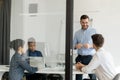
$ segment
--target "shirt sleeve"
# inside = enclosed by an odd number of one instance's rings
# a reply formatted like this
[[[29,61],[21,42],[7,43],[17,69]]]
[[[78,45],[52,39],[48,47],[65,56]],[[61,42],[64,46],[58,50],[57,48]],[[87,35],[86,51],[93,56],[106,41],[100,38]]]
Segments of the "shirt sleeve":
[[[100,61],[97,55],[95,54],[89,64],[84,67],[80,70],[82,70],[82,72],[86,73],[90,73],[100,65]]]
[[[26,59],[21,57],[21,58],[18,59],[18,64],[23,68],[29,72],[31,73],[35,73],[38,69],[37,67],[31,67],[26,60]]]

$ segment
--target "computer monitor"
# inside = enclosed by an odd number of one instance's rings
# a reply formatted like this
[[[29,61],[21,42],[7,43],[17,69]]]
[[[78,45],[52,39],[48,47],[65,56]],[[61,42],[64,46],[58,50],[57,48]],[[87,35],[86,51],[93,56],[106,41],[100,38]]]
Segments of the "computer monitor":
[[[47,43],[45,42],[37,42],[36,45],[36,50],[38,50],[42,52],[43,57],[47,57],[50,53],[49,51],[49,47]]]

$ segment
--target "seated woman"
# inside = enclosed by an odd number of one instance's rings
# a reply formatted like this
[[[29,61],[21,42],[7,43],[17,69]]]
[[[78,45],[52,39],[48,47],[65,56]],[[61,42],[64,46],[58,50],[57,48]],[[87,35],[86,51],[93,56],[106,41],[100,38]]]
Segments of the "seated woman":
[[[104,39],[102,35],[100,34],[95,34],[93,35],[92,36],[93,44],[93,48],[95,48],[96,52],[94,56],[93,57],[93,58],[89,64],[87,65],[85,65],[79,62],[76,64],[76,69],[78,69],[82,71],[82,72],[89,73],[94,70],[95,70],[95,73],[98,78],[98,80],[111,80],[115,77],[116,73],[115,68],[113,64],[113,60],[111,55],[102,48],[102,47],[104,43]]]
[[[13,48],[15,50],[15,54],[12,56],[10,64],[9,75],[9,80],[22,80],[22,79],[24,75],[24,71],[26,70],[32,74],[33,74],[39,69],[36,67],[31,67],[26,60],[27,59],[23,56],[24,52],[23,48],[24,46],[24,41],[20,39],[15,39],[17,40],[13,40],[10,44],[10,48]]]

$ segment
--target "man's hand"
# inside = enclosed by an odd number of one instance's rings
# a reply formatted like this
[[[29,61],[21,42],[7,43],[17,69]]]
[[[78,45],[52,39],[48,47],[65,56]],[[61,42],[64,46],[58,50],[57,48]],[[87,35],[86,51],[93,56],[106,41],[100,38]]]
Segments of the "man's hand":
[[[88,49],[93,47],[91,46],[93,45],[91,45],[87,43],[83,45],[83,47]]]
[[[79,44],[76,45],[76,48],[79,49],[83,46],[83,45],[79,43]]]
[[[75,66],[77,70],[81,70],[81,68],[85,66],[85,65],[79,62],[78,61],[75,65]]]
[[[81,62],[79,62],[75,64],[76,69],[79,70],[80,70],[80,66],[79,63]]]

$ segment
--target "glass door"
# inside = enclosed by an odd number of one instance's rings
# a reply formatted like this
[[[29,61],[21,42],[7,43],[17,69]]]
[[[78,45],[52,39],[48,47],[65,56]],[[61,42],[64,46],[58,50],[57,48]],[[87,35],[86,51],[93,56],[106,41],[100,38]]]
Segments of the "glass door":
[[[53,76],[58,76],[56,77],[61,78],[64,80],[72,80],[72,67],[71,63],[72,54],[72,50],[70,52],[70,49],[72,49],[72,22],[73,12],[72,13],[73,7],[73,1],[65,0],[12,0],[11,18],[11,35],[10,37],[11,41],[15,39],[23,39],[25,42],[25,53],[26,51],[25,57],[30,58],[30,65],[39,67],[40,71],[38,72],[45,74],[47,74],[46,78],[56,78]],[[30,46],[32,46],[33,45],[28,42],[34,41],[35,42],[34,46],[36,51],[40,51],[42,55],[43,56],[37,56],[33,54],[32,55],[32,50],[30,50]],[[10,50],[10,60],[15,51],[11,50]],[[42,57],[42,59],[36,58],[37,57]],[[42,60],[43,62],[39,61]]]

